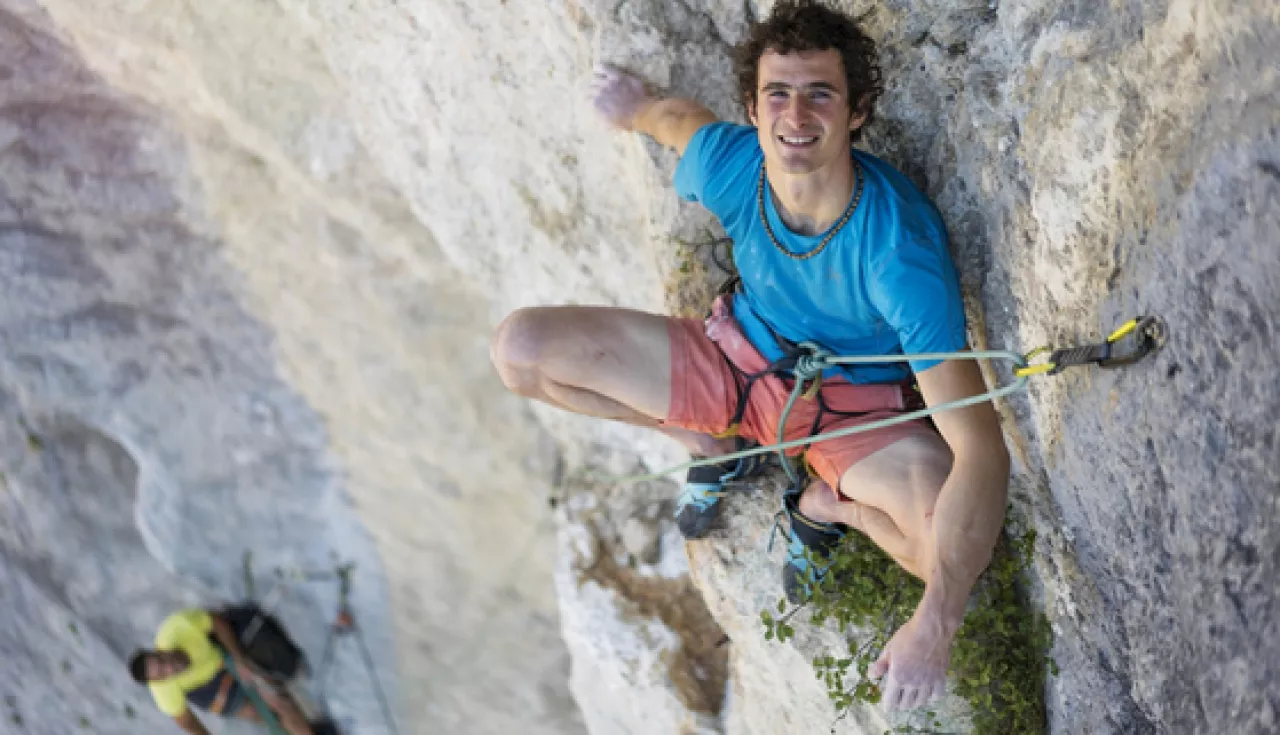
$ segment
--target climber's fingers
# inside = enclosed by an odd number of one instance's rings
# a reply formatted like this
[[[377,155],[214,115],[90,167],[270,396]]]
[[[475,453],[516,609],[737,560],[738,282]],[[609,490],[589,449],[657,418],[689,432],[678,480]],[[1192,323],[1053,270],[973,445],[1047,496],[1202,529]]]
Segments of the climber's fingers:
[[[911,681],[909,676],[905,679],[887,662],[878,666],[879,661],[867,670],[869,678],[876,679],[884,671],[880,684],[882,694],[881,705],[887,711],[908,710],[925,706],[941,698],[945,693],[945,680],[929,681]]]
[[[883,677],[889,669],[890,656],[887,649],[877,660],[868,668],[867,675],[870,679],[877,680]]]
[[[897,680],[891,671],[888,676],[881,683],[882,693],[881,705],[884,709],[891,712],[896,710],[901,706],[904,694],[904,689]]]
[[[608,65],[598,65],[591,83],[592,97],[592,105],[599,114],[612,125],[620,129],[632,130],[639,114],[652,99],[644,83],[639,77]]]
[[[906,687],[904,693],[899,709],[906,710],[913,709],[921,705],[926,698],[923,690],[919,687]]]

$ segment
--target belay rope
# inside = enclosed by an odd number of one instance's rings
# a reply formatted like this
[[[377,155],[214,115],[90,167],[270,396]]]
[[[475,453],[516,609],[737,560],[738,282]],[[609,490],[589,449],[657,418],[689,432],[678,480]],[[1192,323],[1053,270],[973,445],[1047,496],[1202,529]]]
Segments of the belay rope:
[[[795,489],[802,481],[786,457],[787,450],[919,419],[944,411],[970,406],[1009,395],[1025,387],[1033,375],[1054,375],[1069,367],[1092,364],[1108,369],[1129,365],[1160,349],[1167,339],[1167,327],[1159,317],[1144,316],[1130,319],[1114,331],[1101,343],[1053,350],[1049,358],[1042,363],[1030,364],[1033,358],[1050,351],[1049,347],[1039,347],[1023,355],[1003,350],[996,350],[869,356],[838,356],[812,342],[798,343],[799,354],[791,371],[795,384],[780,416],[776,443],[742,450],[718,456],[696,459],[652,473],[613,478],[618,482],[625,483],[655,480],[693,467],[710,465],[775,451]],[[789,441],[784,441],[784,433],[791,410],[802,395],[816,394],[824,370],[844,365],[877,364],[918,360],[962,360],[1006,360],[1014,364],[1014,382],[978,395],[941,404],[856,426],[852,426]]]
[[[281,725],[262,697],[250,683],[244,680],[228,652],[223,651],[223,658],[225,669],[232,675],[268,730],[273,735],[287,735],[286,731]]]
[[[341,637],[355,637],[366,671],[388,729],[395,735],[399,733],[397,722],[378,678],[373,659],[352,611],[350,599],[354,562],[335,566],[331,571],[285,570],[276,568],[277,586],[273,592],[280,590],[284,578],[311,582],[337,580],[339,589],[336,612],[327,636],[320,666],[314,678],[318,683],[318,699],[326,717],[330,715],[325,692],[329,668],[334,656],[336,640]],[[275,717],[257,692],[241,681],[242,686],[249,696],[251,702],[273,735],[285,735]],[[252,552],[246,551],[243,558],[243,574],[247,596],[252,599],[255,592],[252,573]],[[240,644],[247,645],[259,628],[252,625]],[[228,670],[239,680],[241,679],[226,656]]]
[[[326,703],[325,692],[328,669],[332,661],[337,638],[353,636],[357,642],[368,677],[373,688],[385,721],[392,733],[399,733],[397,724],[380,684],[371,654],[356,621],[350,606],[351,575],[355,564],[349,563],[336,567],[332,574],[339,580],[339,596],[337,612],[326,643],[320,667],[317,673],[321,702]],[[331,577],[312,574],[307,579],[326,579]]]

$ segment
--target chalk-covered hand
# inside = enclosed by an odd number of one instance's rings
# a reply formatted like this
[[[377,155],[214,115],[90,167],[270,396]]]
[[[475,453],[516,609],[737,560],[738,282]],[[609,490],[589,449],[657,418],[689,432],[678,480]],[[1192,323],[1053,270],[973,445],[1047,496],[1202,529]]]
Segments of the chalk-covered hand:
[[[601,63],[596,65],[591,86],[593,107],[613,126],[625,130],[632,130],[637,117],[654,99],[648,92],[642,79],[611,65]]]
[[[886,711],[905,710],[923,706],[941,697],[944,693],[952,636],[947,634],[933,616],[918,612],[894,634],[879,657],[868,670],[868,677],[880,680],[881,703]]]

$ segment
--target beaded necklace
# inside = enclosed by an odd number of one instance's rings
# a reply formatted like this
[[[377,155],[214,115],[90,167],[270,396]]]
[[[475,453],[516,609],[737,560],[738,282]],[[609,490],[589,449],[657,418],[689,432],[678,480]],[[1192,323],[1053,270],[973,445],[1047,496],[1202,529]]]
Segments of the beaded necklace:
[[[798,254],[789,250],[778,241],[768,221],[764,200],[766,177],[766,166],[762,163],[757,189],[757,195],[759,214],[769,239],[778,250],[790,258],[797,260],[806,260],[815,256],[821,252],[850,219],[858,204],[862,194],[864,177],[856,158],[852,160],[855,179],[855,191],[845,211],[816,248],[803,254]]]

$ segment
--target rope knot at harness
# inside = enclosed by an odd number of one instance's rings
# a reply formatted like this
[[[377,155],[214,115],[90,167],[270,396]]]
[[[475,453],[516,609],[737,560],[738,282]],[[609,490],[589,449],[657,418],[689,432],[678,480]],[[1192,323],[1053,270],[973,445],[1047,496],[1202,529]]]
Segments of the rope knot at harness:
[[[835,365],[831,360],[834,354],[821,346],[811,342],[806,342],[796,345],[798,349],[803,350],[802,354],[797,355],[795,365],[792,371],[796,380],[802,382],[817,378],[828,368]]]
[[[1006,350],[971,350],[931,353],[906,353],[886,355],[836,355],[811,341],[795,345],[798,354],[778,360],[765,371],[773,374],[775,366],[792,374],[795,384],[779,416],[776,442],[739,450],[719,456],[699,458],[657,472],[614,478],[618,483],[657,480],[692,467],[721,463],[764,453],[777,453],[793,489],[800,489],[800,477],[787,459],[786,451],[818,443],[920,419],[944,411],[957,409],[1003,398],[1024,388],[1033,376],[1056,373],[1067,367],[1089,364],[1110,368],[1132,364],[1160,350],[1169,339],[1167,327],[1159,317],[1144,316],[1132,319],[1110,334],[1104,344],[1058,349],[1048,362],[1030,365],[1031,358],[1051,350],[1047,347],[1035,349],[1025,355]],[[1014,381],[975,395],[900,413],[889,417],[788,440],[784,436],[787,419],[796,402],[802,395],[811,398],[821,386],[817,380],[827,368],[851,365],[905,363],[918,360],[1002,360],[1011,363]],[[737,435],[741,417],[740,412],[723,436]],[[775,530],[779,530],[780,518],[775,517]]]

